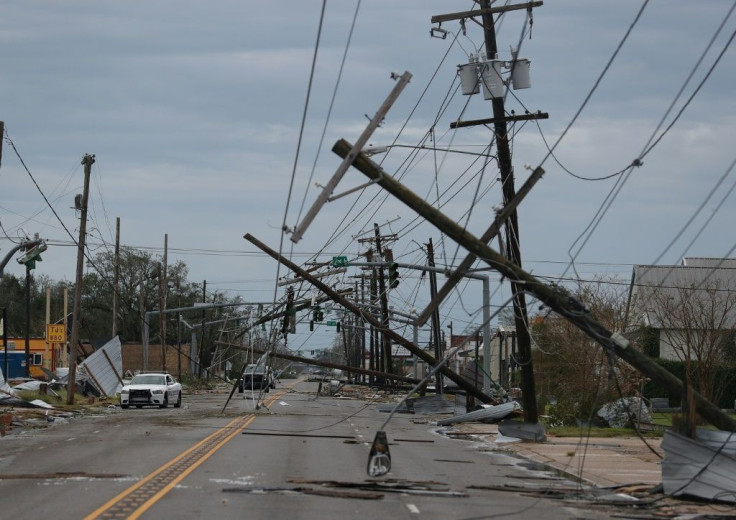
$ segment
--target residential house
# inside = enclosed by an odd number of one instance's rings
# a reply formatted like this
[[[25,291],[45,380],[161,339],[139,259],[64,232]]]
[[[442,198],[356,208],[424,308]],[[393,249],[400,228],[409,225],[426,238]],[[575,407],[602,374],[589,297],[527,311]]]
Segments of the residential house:
[[[635,265],[633,270],[627,309],[627,329],[630,331],[639,327],[647,327],[653,336],[649,353],[654,356],[670,360],[713,360],[712,356],[723,355],[734,342],[733,330],[736,325],[736,259],[704,258],[684,258],[680,265],[665,266],[645,265]]]

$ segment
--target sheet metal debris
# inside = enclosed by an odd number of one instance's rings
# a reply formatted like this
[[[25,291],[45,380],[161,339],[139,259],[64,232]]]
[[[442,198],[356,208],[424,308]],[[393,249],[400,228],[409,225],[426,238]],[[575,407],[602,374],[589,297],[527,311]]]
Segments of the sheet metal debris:
[[[707,500],[736,503],[736,457],[723,449],[727,446],[731,436],[736,437],[736,433],[725,432],[721,448],[682,436],[672,431],[666,430],[661,446],[665,453],[665,457],[662,462],[662,480],[665,493],[675,496],[685,495]]]
[[[123,387],[122,374],[122,362],[121,343],[118,336],[116,336],[82,362],[79,366],[79,370],[90,377],[92,383],[102,395],[109,396],[113,396]]]
[[[478,421],[499,420],[504,418],[516,411],[521,409],[520,405],[515,401],[501,404],[494,406],[490,406],[464,414],[459,415],[437,421],[437,425],[444,426],[465,422]]]
[[[1,368],[0,370],[0,401],[6,400],[6,399],[15,397],[15,392],[8,384],[5,379]]]

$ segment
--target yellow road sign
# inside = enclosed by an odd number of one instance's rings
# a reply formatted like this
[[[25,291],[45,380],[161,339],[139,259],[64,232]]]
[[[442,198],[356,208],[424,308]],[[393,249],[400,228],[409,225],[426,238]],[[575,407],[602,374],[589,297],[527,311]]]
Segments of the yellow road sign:
[[[48,343],[66,343],[66,330],[65,325],[61,324],[47,324],[47,339]]]

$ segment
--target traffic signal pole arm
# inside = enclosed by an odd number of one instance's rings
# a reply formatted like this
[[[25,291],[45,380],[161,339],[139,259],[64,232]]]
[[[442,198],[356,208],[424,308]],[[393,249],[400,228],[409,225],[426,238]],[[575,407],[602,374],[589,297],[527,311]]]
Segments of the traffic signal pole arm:
[[[588,336],[644,374],[673,393],[682,395],[684,388],[683,382],[646,355],[631,346],[628,340],[619,334],[608,330],[581,307],[576,300],[539,280],[503,256],[397,181],[361,152],[353,162],[353,166],[409,207],[436,227],[502,275],[514,281],[520,287],[577,327]],[[721,430],[736,431],[736,422],[699,393],[694,392],[695,405],[699,414]],[[339,140],[332,149],[338,156],[344,156],[351,147],[347,141]]]
[[[0,279],[3,276],[5,267],[15,253],[21,249],[30,247],[34,247],[41,244],[45,243],[42,239],[38,239],[19,244],[10,250],[3,259],[0,265]]]

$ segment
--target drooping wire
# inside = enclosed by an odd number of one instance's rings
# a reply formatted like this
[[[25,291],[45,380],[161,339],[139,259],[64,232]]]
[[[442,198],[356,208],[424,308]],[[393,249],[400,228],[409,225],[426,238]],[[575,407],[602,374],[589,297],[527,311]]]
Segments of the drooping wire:
[[[695,96],[700,90],[736,36],[735,30],[705,76],[674,119],[661,135],[655,141],[654,138],[692,77],[712,46],[716,38],[720,33],[728,17],[730,17],[736,7],[735,1],[726,17],[719,26],[716,32],[709,42],[706,48],[693,68],[657,127],[651,135],[639,156],[624,170],[625,174],[619,178],[587,227],[577,238],[568,251],[571,261],[563,276],[571,266],[575,270],[574,264],[575,260],[587,243],[625,184],[631,176],[634,167],[639,167],[642,163],[641,159],[656,146],[679,118]],[[571,253],[576,244],[587,234],[588,234],[574,255]]]
[[[644,0],[637,14],[602,71],[599,75],[591,89],[572,118],[540,164],[542,166],[564,138],[575,123],[597,89],[628,39],[634,28],[638,23],[650,0]]]
[[[282,255],[283,251],[284,239],[286,234],[288,214],[292,195],[304,132],[312,89],[321,37],[324,21],[326,6],[326,0],[323,0],[320,16],[308,83],[306,97],[303,110],[298,139],[286,201],[284,211],[278,254]],[[278,282],[280,275],[281,263],[276,261],[276,274],[274,282],[273,301],[274,308],[277,300],[278,288]]]
[[[340,66],[333,90],[331,99],[315,156],[314,160],[305,191],[297,217],[296,222],[301,221],[301,216],[315,171],[329,123],[339,87],[344,69],[353,34],[362,0],[358,0],[356,6]]]

